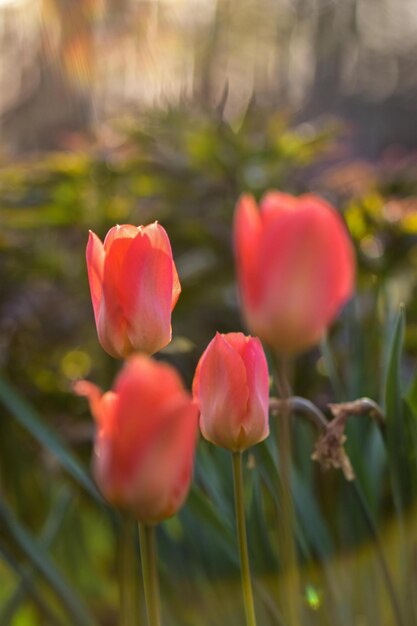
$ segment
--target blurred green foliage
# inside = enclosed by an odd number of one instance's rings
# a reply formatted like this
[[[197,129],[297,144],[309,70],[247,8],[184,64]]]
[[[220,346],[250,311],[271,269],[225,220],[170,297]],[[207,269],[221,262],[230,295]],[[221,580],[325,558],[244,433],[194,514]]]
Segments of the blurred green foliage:
[[[104,354],[97,341],[85,269],[84,252],[89,227],[102,237],[114,223],[144,224],[159,219],[170,235],[183,290],[173,317],[173,342],[158,356],[176,365],[189,385],[197,359],[216,330],[226,332],[242,328],[235,285],[231,232],[234,206],[241,192],[250,190],[258,198],[271,186],[293,193],[321,192],[343,211],[358,253],[358,290],[322,346],[299,358],[294,379],[295,392],[310,399],[326,412],[327,402],[350,400],[367,394],[383,405],[388,420],[384,437],[370,419],[355,418],[348,424],[346,445],[368,513],[379,532],[407,625],[417,623],[417,608],[410,590],[415,583],[417,458],[417,378],[413,379],[412,359],[417,349],[417,313],[415,301],[417,250],[417,162],[334,163],[340,143],[336,125],[293,124],[286,114],[260,110],[253,103],[234,129],[223,122],[221,109],[214,113],[177,110],[130,119],[101,131],[100,138],[73,137],[77,149],[33,157],[25,163],[3,164],[0,170],[0,353],[2,376],[0,383],[0,625],[117,624],[119,559],[122,519],[103,503],[88,475],[93,429],[85,402],[71,394],[71,381],[87,376],[107,389],[120,365]],[[338,471],[323,473],[310,459],[316,434],[298,415],[294,422],[294,461],[293,489],[297,515],[296,535],[302,569],[304,623],[311,625],[392,625],[392,613],[367,520],[352,490]],[[166,624],[186,626],[237,625],[243,620],[234,527],[230,456],[201,440],[198,450],[194,485],[184,510],[159,528],[160,567]],[[279,544],[277,534],[277,459],[274,436],[248,453],[245,470],[250,546],[259,624],[278,624]],[[143,599],[138,585],[138,608],[143,612]],[[407,323],[399,305],[407,304]]]

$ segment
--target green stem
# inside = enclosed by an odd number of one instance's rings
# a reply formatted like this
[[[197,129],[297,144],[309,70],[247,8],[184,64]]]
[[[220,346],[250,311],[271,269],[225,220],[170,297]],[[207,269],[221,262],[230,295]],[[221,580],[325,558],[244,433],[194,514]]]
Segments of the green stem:
[[[242,452],[233,452],[233,475],[234,485],[235,511],[238,537],[241,573],[242,589],[245,608],[246,620],[247,626],[256,626],[256,620],[252,587],[248,552],[245,516],[244,496],[243,481]]]
[[[157,552],[155,526],[144,524],[140,524],[139,530],[143,578],[148,622],[148,626],[161,626],[160,609],[159,586],[157,567]]]
[[[295,525],[295,517],[291,486],[292,447],[291,434],[291,409],[290,400],[291,392],[289,382],[289,361],[276,359],[276,382],[283,404],[282,411],[277,421],[277,443],[279,455],[279,473],[280,481],[279,485],[280,515],[279,533],[280,549],[283,575],[282,596],[283,620],[286,626],[297,626],[299,622],[299,604],[300,582],[294,533]]]
[[[121,539],[121,544],[120,583],[120,626],[136,626],[137,622],[137,615],[136,604],[137,600],[136,585],[136,576],[137,578],[135,551],[133,542],[134,538],[133,530],[134,528],[134,520],[127,516],[123,518],[123,525]]]

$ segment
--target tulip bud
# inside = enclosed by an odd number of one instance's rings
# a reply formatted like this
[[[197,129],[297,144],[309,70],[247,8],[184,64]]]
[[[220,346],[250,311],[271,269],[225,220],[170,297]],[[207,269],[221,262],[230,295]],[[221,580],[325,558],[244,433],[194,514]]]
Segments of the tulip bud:
[[[217,334],[204,352],[197,366],[193,384],[193,395],[200,408],[200,429],[205,438],[218,446],[235,451],[242,451],[266,438],[269,433],[268,413],[269,393],[269,381],[268,368],[262,345],[257,338],[248,337],[240,333]]]
[[[124,358],[134,351],[140,351],[151,355],[166,346],[171,341],[171,313],[178,299],[181,289],[173,258],[168,234],[157,222],[146,226],[125,225],[113,227],[108,233],[103,244],[95,234],[90,231],[86,254],[90,288],[98,337],[103,348],[113,357]]]
[[[96,481],[105,498],[113,505],[130,510],[138,520],[148,524],[156,523],[175,514],[185,500],[191,480],[198,422],[198,408],[184,388],[174,368],[156,361],[145,355],[133,355],[127,361],[117,379],[112,391],[103,394],[99,388],[85,380],[75,384],[75,392],[88,397],[97,428],[95,438],[93,472]]]
[[[249,329],[277,351],[289,354],[304,350],[319,342],[325,331],[353,291],[355,268],[353,247],[341,218],[335,210],[323,200],[313,195],[305,195],[298,198],[272,191],[263,196],[259,210],[253,197],[249,195],[242,196],[236,208],[234,232],[238,279],[243,310]]]

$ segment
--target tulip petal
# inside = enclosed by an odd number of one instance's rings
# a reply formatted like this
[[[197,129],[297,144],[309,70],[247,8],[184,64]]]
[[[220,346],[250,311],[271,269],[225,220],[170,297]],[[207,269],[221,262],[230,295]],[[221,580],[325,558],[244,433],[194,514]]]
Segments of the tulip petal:
[[[251,339],[251,337],[245,335],[241,332],[232,332],[225,334],[220,335],[233,349],[237,351],[242,358],[245,353],[248,343]]]
[[[179,278],[176,267],[174,261],[172,262],[173,282],[172,296],[171,307],[171,311],[173,310],[176,304],[181,293],[181,285],[179,279]]]
[[[73,389],[76,394],[83,397],[87,397],[89,404],[91,413],[96,421],[98,422],[102,421],[103,415],[101,409],[101,400],[103,396],[102,390],[96,385],[86,380],[77,380],[73,385]]]
[[[97,429],[95,437],[93,471],[95,479],[101,491],[111,500],[117,489],[117,485],[114,484],[115,475],[111,467],[111,442],[116,430],[115,417],[117,412],[118,396],[113,391],[109,391],[103,394],[100,388],[88,381],[84,380],[80,380],[75,383],[73,388],[76,394],[87,398],[89,402],[91,412],[97,424]]]
[[[243,195],[238,202],[235,215],[234,234],[235,232],[235,249],[237,261],[237,270],[243,298],[249,309],[258,298],[258,282],[256,277],[257,273],[261,230],[261,219],[254,198],[250,195]]]
[[[125,261],[127,254],[136,239],[129,237],[125,238],[116,236],[118,231],[113,229],[114,233],[111,238],[111,245],[106,252],[103,275],[103,301],[100,311],[98,326],[99,339],[106,351],[113,356],[121,358],[133,350],[127,332],[127,320],[123,305],[124,290],[132,287],[126,283],[125,268]],[[136,233],[140,232],[136,228]]]
[[[315,232],[315,216],[299,207],[296,212],[283,211],[278,213],[274,220],[269,220],[262,232],[259,266],[263,268],[262,275],[257,277],[260,287],[260,296],[256,303],[256,312],[254,316],[254,329],[261,338],[272,345],[279,345],[282,351],[297,349],[305,342],[314,343],[317,339],[317,331],[311,328],[312,317],[310,313],[312,304],[317,296],[317,262],[319,251],[312,233]],[[260,317],[256,322],[256,313]]]
[[[172,251],[170,242],[167,234],[164,228],[157,223],[159,222],[155,222],[147,226],[143,229],[143,233],[147,235],[151,241],[153,247],[161,250],[167,254],[168,256],[172,258]],[[173,310],[181,292],[181,287],[176,267],[174,261],[172,261],[172,269],[173,277],[171,311]]]
[[[129,224],[122,225],[117,225],[109,230],[104,240],[104,249],[106,253],[111,247],[115,239],[121,238],[127,239],[136,237],[140,228]]]
[[[262,198],[259,208],[263,224],[267,224],[271,220],[275,219],[281,213],[294,211],[298,206],[298,199],[291,195],[273,190],[266,193]]]
[[[121,284],[121,301],[125,318],[127,322],[127,333],[132,346],[140,346],[142,350],[150,354],[159,350],[169,343],[171,336],[171,314],[173,291],[173,265],[168,236],[161,226],[155,224],[147,227],[133,240],[124,260],[123,265],[123,271],[120,278]]]
[[[161,429],[161,422],[165,417],[165,413],[185,397],[182,383],[175,370],[166,365],[154,362],[144,356],[136,355],[129,360],[127,365],[117,378],[114,390],[119,399],[115,421],[117,425],[117,437],[114,437],[113,452],[113,463],[116,479],[121,484],[127,484],[134,473],[137,461],[147,446],[149,440]],[[140,397],[137,396],[140,388]],[[140,399],[140,408],[137,406]]]
[[[200,427],[205,438],[228,449],[239,450],[239,444],[244,418],[247,412],[249,394],[246,373],[242,357],[227,341],[223,336],[218,333],[209,345],[202,357],[195,389],[198,390],[198,400],[201,412]]]
[[[90,230],[86,253],[86,257],[89,282],[96,326],[98,326],[99,315],[102,298],[103,286],[103,276],[105,255],[103,245],[100,239]]]
[[[353,251],[340,219],[336,212],[323,201],[308,196],[298,200],[297,210],[276,212],[275,218],[263,224],[259,262],[259,267],[263,268],[262,275],[258,277],[261,296],[257,302],[261,322],[255,322],[255,329],[262,338],[273,345],[279,345],[281,351],[296,351],[306,348],[320,340],[321,335],[350,293],[353,285]]]
[[[317,233],[317,237],[320,241],[319,246],[321,253],[321,267],[323,278],[321,282],[322,292],[321,296],[322,304],[326,303],[326,318],[329,322],[337,313],[339,308],[350,296],[354,288],[355,272],[355,258],[353,246],[337,212],[331,206],[321,199],[310,195],[300,196],[300,203],[305,207],[316,211],[320,219],[321,227]]]
[[[173,515],[183,503],[189,488],[192,471],[198,424],[198,407],[184,398],[165,416],[163,432],[161,429],[148,439],[148,445],[137,466],[135,479],[131,484],[127,496],[137,517],[147,523],[156,523]],[[154,459],[159,459],[156,467]]]
[[[167,401],[171,401],[176,395],[184,392],[183,384],[176,370],[166,364],[152,360],[142,355],[133,355],[129,360],[117,378],[113,390],[121,397],[120,411],[125,415],[137,414],[136,400],[139,386],[141,390],[141,406],[144,414],[152,416],[147,420],[152,423],[155,421],[154,414],[160,412]],[[162,389],[164,393],[160,393]]]
[[[245,447],[261,441],[267,437],[269,433],[269,376],[268,367],[264,351],[261,343],[258,338],[248,338],[242,357],[245,365],[249,392],[249,397],[247,417],[244,423],[246,432]]]
[[[116,420],[117,419],[119,399],[118,395],[112,391],[107,391],[101,398],[99,409],[99,413],[95,418],[97,422],[97,427],[94,444],[93,471],[94,477],[100,490],[109,501],[115,502],[120,491],[117,476],[112,467],[113,453],[113,440],[117,434],[118,428]]]

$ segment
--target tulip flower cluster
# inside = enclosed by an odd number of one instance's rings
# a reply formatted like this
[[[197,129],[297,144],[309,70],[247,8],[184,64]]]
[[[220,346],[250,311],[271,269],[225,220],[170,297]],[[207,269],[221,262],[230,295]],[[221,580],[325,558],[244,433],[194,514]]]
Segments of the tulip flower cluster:
[[[185,500],[191,482],[199,416],[201,433],[209,442],[232,451],[237,525],[242,573],[242,585],[248,626],[256,624],[245,529],[242,452],[265,439],[269,433],[269,372],[261,340],[277,354],[293,354],[316,344],[352,293],[354,278],[354,257],[351,244],[340,217],[330,205],[315,196],[294,197],[273,191],[266,194],[258,207],[251,196],[244,195],[238,203],[235,216],[234,237],[238,279],[242,308],[249,330],[260,338],[248,336],[241,333],[216,334],[200,358],[194,377],[193,396],[186,390],[174,368],[151,357],[171,341],[171,315],[181,290],[168,236],[163,227],[156,223],[145,226],[121,225],[111,229],[103,242],[91,231],[87,247],[87,268],[98,338],[105,351],[115,358],[127,359],[111,391],[104,393],[89,381],[79,381],[75,386],[76,393],[87,397],[96,423],[93,471],[98,486],[110,504],[128,510],[144,525],[144,538],[152,526],[176,513]],[[149,543],[143,547],[145,587],[150,624],[159,624],[156,586],[145,560],[149,557]]]
[[[268,436],[268,367],[260,340],[240,333],[217,334],[200,358],[193,383],[193,401],[183,387],[175,371],[168,366],[152,361],[150,357],[171,341],[171,314],[181,290],[168,236],[164,228],[155,222],[146,226],[121,225],[110,229],[103,243],[91,231],[87,247],[87,267],[94,314],[99,342],[112,357],[129,358],[112,391],[102,395],[98,388],[87,382],[78,382],[77,391],[87,396],[98,427],[95,445],[94,472],[98,484],[110,503],[131,508],[140,520],[159,520],[174,513],[182,503],[191,479],[198,408],[201,414],[199,426],[204,437],[215,444],[233,451],[242,451]],[[244,316],[250,330],[275,351],[283,354],[299,352],[318,342],[353,290],[354,260],[352,246],[339,216],[331,206],[317,196],[296,197],[273,191],[266,194],[258,207],[251,196],[243,195],[236,208],[234,235],[238,279]],[[130,357],[135,352],[143,355]]]

